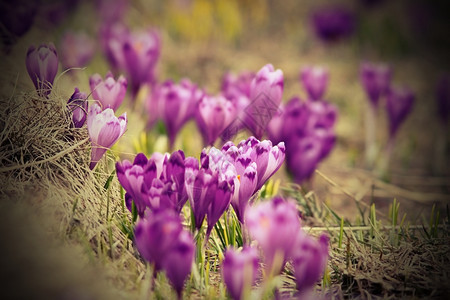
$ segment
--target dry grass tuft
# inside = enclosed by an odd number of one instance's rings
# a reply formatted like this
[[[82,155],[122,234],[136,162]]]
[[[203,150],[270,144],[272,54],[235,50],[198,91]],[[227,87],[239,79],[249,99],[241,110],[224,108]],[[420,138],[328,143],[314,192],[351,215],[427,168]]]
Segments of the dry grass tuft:
[[[0,135],[0,180],[3,184],[0,189],[0,194],[14,206],[24,205],[34,211],[40,219],[52,221],[42,230],[65,241],[69,245],[84,248],[85,256],[93,258],[105,268],[104,272],[116,289],[124,291],[137,291],[137,278],[145,273],[145,265],[138,257],[128,238],[119,228],[120,222],[129,215],[124,213],[119,183],[110,179],[112,169],[111,165],[112,159],[107,157],[99,163],[95,171],[89,170],[90,145],[86,127],[79,129],[70,127],[71,119],[65,100],[53,93],[48,100],[32,94],[21,94],[0,102],[0,124],[3,129]],[[76,272],[73,270],[65,270],[64,272]],[[104,188],[107,181],[110,187]]]

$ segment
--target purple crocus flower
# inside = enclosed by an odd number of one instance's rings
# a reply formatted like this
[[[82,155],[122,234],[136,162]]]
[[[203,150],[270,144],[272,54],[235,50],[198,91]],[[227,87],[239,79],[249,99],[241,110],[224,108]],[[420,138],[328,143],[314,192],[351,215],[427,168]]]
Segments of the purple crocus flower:
[[[303,231],[301,230],[297,236],[293,253],[292,254],[292,264],[294,269],[294,273],[298,291],[302,294],[306,294],[322,276],[326,266],[328,258],[329,246],[329,240],[328,236],[324,234],[317,240],[308,235]]]
[[[322,145],[321,140],[314,136],[307,136],[302,138],[293,140],[289,143],[289,147],[287,149],[287,155],[286,162],[288,169],[291,173],[293,177],[294,181],[299,183],[304,181],[305,179],[309,179],[313,174],[316,168],[318,163],[321,159],[322,151]]]
[[[342,6],[331,6],[327,7],[324,7],[314,12],[312,16],[312,23],[316,36],[322,40],[326,42],[333,42],[349,36],[354,32],[355,26],[355,17],[353,13],[347,8]]]
[[[239,300],[244,298],[244,291],[251,288],[251,286],[256,282],[259,262],[258,254],[256,248],[250,247],[245,247],[240,251],[238,251],[233,248],[229,248],[225,253],[222,265],[222,276],[228,291],[232,299]]]
[[[310,100],[317,100],[321,99],[327,88],[328,84],[329,77],[329,73],[327,69],[323,67],[308,67],[303,68],[300,73],[300,79],[302,84],[308,95]]]
[[[323,100],[311,101],[302,102],[299,97],[294,97],[285,106],[282,116],[279,117],[282,123],[277,131],[271,130],[271,139],[277,141],[284,141],[286,144],[286,161],[288,170],[291,172],[296,182],[300,183],[304,180],[310,178],[319,162],[327,156],[335,144],[336,136],[333,128],[337,118],[337,109],[332,105]]]
[[[299,233],[301,229],[298,211],[294,202],[286,201],[280,197],[276,197],[271,200],[260,203],[254,206],[250,206],[245,214],[246,224],[251,237],[257,241],[264,254],[264,260],[266,265],[266,269],[268,274],[276,275],[280,273],[286,261],[292,253],[295,247],[295,238]]]
[[[95,51],[95,44],[92,38],[90,38],[87,34],[83,33],[76,33],[67,31],[62,38],[60,45],[61,60],[62,64],[65,68],[70,68],[85,67],[89,63],[93,56]]]
[[[251,83],[250,90],[250,99],[253,101],[262,93],[266,94],[269,99],[273,102],[278,105],[281,103],[284,87],[284,81],[283,72],[279,69],[275,70],[272,64],[267,64],[259,70],[253,79]]]
[[[198,167],[198,161],[194,158],[185,159],[186,171],[185,177],[186,179],[186,189],[194,216],[196,229],[200,229],[206,214],[208,217],[207,239],[212,229],[229,205],[234,191],[234,180],[237,175],[234,166],[227,160],[225,155],[220,151],[213,147],[208,153],[204,150],[201,156],[201,168]]]
[[[87,111],[88,107],[87,96],[85,93],[81,92],[76,87],[74,92],[70,98],[67,103],[67,106],[71,113],[72,117],[72,122],[71,126],[75,128],[81,128],[84,124],[86,119]]]
[[[122,46],[125,42],[130,34],[130,30],[126,26],[121,23],[105,23],[100,27],[99,32],[99,38],[101,47],[104,53],[106,58],[110,65],[113,70],[116,71],[120,68],[123,68],[125,64],[124,55],[123,56]]]
[[[250,88],[250,102],[245,111],[245,117],[243,121],[247,127],[253,134],[257,138],[261,138],[265,131],[265,129],[273,116],[277,111],[282,99],[284,87],[284,80],[283,73],[280,69],[274,70],[274,67],[270,64],[268,64],[259,70],[252,81]]]
[[[115,111],[121,104],[125,96],[127,87],[127,80],[122,75],[115,81],[113,74],[109,71],[106,75],[104,81],[99,74],[92,75],[89,79],[89,83],[92,94],[93,99],[97,100],[101,103],[103,108],[110,108]]]
[[[436,89],[436,94],[438,113],[441,120],[444,124],[445,125],[447,124],[449,119],[450,113],[450,75],[448,74],[444,74],[439,80]]]
[[[112,109],[108,108],[102,111],[101,107],[96,102],[89,106],[87,121],[87,125],[89,136],[92,144],[90,170],[92,170],[105,153],[108,148],[112,147],[125,131],[127,123],[126,113],[117,118]]]
[[[51,92],[51,87],[58,70],[58,58],[55,46],[51,43],[47,44],[49,45],[44,44],[40,45],[37,49],[33,46],[30,46],[27,52],[26,61],[26,65],[28,73],[37,91],[40,96],[47,97]]]
[[[158,32],[152,29],[153,30],[140,31],[132,32],[127,41],[123,44],[122,49],[124,57],[125,63],[124,67],[128,74],[131,80],[131,89],[132,95],[136,95],[141,85],[148,83],[153,83],[155,79],[154,70],[160,54],[161,42]]]
[[[361,64],[360,71],[360,79],[367,95],[373,107],[377,107],[380,97],[386,94],[392,79],[392,68],[385,64],[374,64],[369,62],[365,62]]]
[[[151,159],[149,161],[143,153],[139,153],[135,158],[134,162],[132,163],[127,160],[116,163],[116,173],[120,183],[127,193],[128,197],[128,202],[134,201],[139,216],[143,217],[146,209],[150,207],[148,196],[148,192],[154,179],[157,178],[157,167],[155,161]],[[128,206],[131,212],[131,205]]]
[[[190,273],[194,257],[195,246],[191,234],[183,229],[180,216],[172,210],[162,210],[151,213],[147,218],[143,218],[139,220],[134,231],[136,245],[143,258],[155,266],[155,271],[165,270],[166,274],[176,291],[180,300],[185,280]]]
[[[390,87],[387,93],[387,103],[386,107],[388,115],[389,121],[389,132],[392,139],[398,130],[399,126],[401,125],[408,115],[412,109],[413,103],[415,97],[411,90],[407,87]]]
[[[175,245],[167,255],[168,258],[164,260],[163,268],[165,271],[168,278],[172,284],[174,288],[177,293],[179,299],[182,299],[182,292],[184,287],[184,283],[187,277],[191,272],[192,264],[194,260],[195,249],[195,245],[192,237],[190,233],[184,230],[180,234],[177,241]]]
[[[236,108],[232,102],[221,95],[215,96],[204,95],[198,103],[198,109],[196,113],[196,118],[197,124],[202,135],[203,139],[205,145],[213,145],[215,141],[224,130],[224,129],[228,127],[235,118],[237,114]]]
[[[276,112],[267,126],[267,134],[268,138],[272,141],[272,143],[276,144],[282,141],[281,138],[283,134],[283,126],[285,119],[284,111],[285,109],[283,104],[280,104],[278,111]]]
[[[176,135],[185,123],[190,119],[195,117],[196,108],[198,101],[203,97],[203,92],[199,89],[187,79],[182,79],[179,84],[175,84],[173,81],[169,80],[160,85],[157,85],[153,94],[147,101],[147,107],[150,116],[152,116],[150,123],[153,123],[158,116],[164,121],[169,138],[170,148],[172,148],[174,144]]]
[[[253,137],[251,137],[246,140],[241,141],[236,147],[232,142],[227,142],[222,148],[222,152],[226,155],[228,160],[234,164],[237,176],[234,180],[235,190],[231,203],[240,222],[244,223],[244,216],[246,208],[250,199],[265,183],[281,166],[284,160],[285,154],[285,147],[283,141],[274,147],[269,140],[260,141]]]

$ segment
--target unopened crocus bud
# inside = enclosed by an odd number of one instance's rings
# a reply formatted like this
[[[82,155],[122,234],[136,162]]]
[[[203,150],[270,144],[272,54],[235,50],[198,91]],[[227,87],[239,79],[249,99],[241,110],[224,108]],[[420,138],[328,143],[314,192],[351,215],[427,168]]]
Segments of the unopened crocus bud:
[[[232,299],[237,300],[244,299],[244,291],[250,289],[255,282],[257,278],[259,260],[256,248],[250,247],[245,247],[240,251],[236,250],[232,248],[228,249],[225,253],[222,265],[222,276],[227,288],[228,292]]]
[[[99,74],[95,74],[90,77],[89,80],[90,87],[92,94],[93,99],[99,101],[102,105],[103,109],[110,108],[115,111],[121,104],[124,99],[126,93],[127,85],[127,80],[121,75],[116,81],[110,71],[106,75],[104,81]]]
[[[298,211],[294,203],[290,201],[286,201],[278,196],[269,201],[262,202],[254,206],[250,206],[247,210],[245,217],[245,221],[251,237],[257,241],[263,252],[267,272],[276,275],[280,273],[286,261],[292,253],[295,245],[295,241],[294,237],[298,235],[301,229]]]
[[[399,127],[403,122],[411,111],[413,106],[415,96],[412,92],[408,87],[390,87],[387,94],[387,103],[386,107],[388,115],[389,121],[389,132],[392,139],[398,130]]]
[[[306,67],[301,70],[300,77],[301,82],[308,95],[310,100],[318,100],[322,98],[328,86],[329,74],[327,69],[323,67]]]
[[[329,7],[324,7],[314,12],[312,16],[312,23],[314,31],[317,37],[326,42],[333,42],[345,38],[349,36],[354,32],[355,26],[355,17],[353,13],[347,8],[342,6],[331,6]]]
[[[360,71],[360,79],[364,89],[371,103],[375,107],[377,107],[380,97],[385,95],[388,89],[391,82],[392,74],[392,68],[385,64],[374,64],[369,62],[365,62],[361,64]]]
[[[113,146],[120,137],[124,134],[127,123],[126,112],[119,117],[115,117],[113,109],[109,108],[102,111],[101,107],[97,103],[93,103],[89,107],[87,119],[87,124],[90,140],[92,145],[90,169],[92,170],[105,153],[107,149]]]
[[[437,106],[438,110],[438,114],[441,120],[444,124],[445,125],[447,124],[450,116],[450,75],[448,74],[444,74],[439,80],[437,85],[436,92]]]
[[[202,134],[205,145],[213,145],[216,140],[223,131],[235,119],[237,112],[236,108],[231,101],[220,95],[218,96],[214,96],[204,95],[198,104],[198,110],[196,114],[196,118],[197,124]]]
[[[40,96],[47,97],[51,92],[52,85],[58,70],[58,57],[55,46],[51,43],[47,44],[49,45],[44,44],[40,45],[37,49],[33,46],[30,46],[27,53],[26,60],[26,65],[28,73],[37,91]]]
[[[83,33],[66,32],[62,38],[60,46],[61,61],[63,66],[66,68],[70,68],[85,67],[89,63],[93,56],[95,51],[95,44],[92,38],[90,38],[87,34]]]
[[[67,106],[72,115],[72,123],[71,125],[76,128],[81,128],[84,124],[86,119],[87,113],[88,103],[86,99],[87,99],[87,95],[85,93],[81,92],[76,87],[74,92],[68,101]]]
[[[313,288],[314,285],[322,276],[326,266],[328,258],[329,246],[329,240],[328,236],[324,234],[320,236],[318,241],[301,230],[295,238],[296,240],[294,249],[292,255],[292,264],[294,269],[294,273],[298,291],[302,294]]]

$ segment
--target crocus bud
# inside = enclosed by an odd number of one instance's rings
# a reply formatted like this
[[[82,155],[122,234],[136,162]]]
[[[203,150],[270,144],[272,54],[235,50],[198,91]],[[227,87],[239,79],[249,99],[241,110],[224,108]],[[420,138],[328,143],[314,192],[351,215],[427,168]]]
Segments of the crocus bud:
[[[222,276],[227,288],[228,292],[232,299],[239,300],[244,298],[244,289],[250,289],[255,282],[257,278],[258,266],[259,262],[258,255],[256,248],[250,247],[244,247],[240,252],[232,248],[228,249],[225,253],[222,265]]]
[[[332,6],[330,7],[325,7],[318,10],[312,15],[312,23],[314,31],[317,37],[326,42],[333,42],[345,38],[349,36],[354,32],[355,26],[355,17],[353,13],[345,7],[341,6]]]
[[[121,75],[116,81],[110,71],[106,75],[104,81],[99,74],[93,74],[89,79],[90,88],[92,93],[93,100],[97,100],[101,103],[103,108],[111,108],[114,112],[120,106],[125,96],[127,87],[127,80]]]
[[[306,67],[301,70],[300,77],[301,82],[308,95],[310,100],[317,100],[321,99],[325,92],[328,86],[329,74],[327,69],[322,67]]]
[[[280,273],[286,261],[292,253],[295,245],[295,241],[294,237],[298,235],[301,229],[298,211],[294,203],[290,201],[286,201],[279,197],[276,197],[269,201],[262,202],[254,206],[250,206],[245,214],[246,224],[251,237],[257,241],[263,252],[267,271],[275,275]]]
[[[85,93],[81,92],[76,87],[74,92],[68,101],[67,106],[70,111],[72,115],[72,122],[71,126],[75,127],[76,128],[81,128],[84,124],[86,119],[88,104],[87,100],[87,96]]]
[[[436,94],[438,113],[442,122],[443,122],[445,126],[448,122],[450,114],[450,75],[448,74],[444,74],[439,80],[436,90]]]
[[[89,136],[92,144],[90,169],[92,170],[100,159],[105,153],[108,148],[112,147],[125,131],[127,123],[126,113],[117,118],[112,109],[108,108],[102,111],[101,107],[97,103],[93,103],[89,107],[87,119],[87,124]]]
[[[237,113],[236,108],[230,100],[228,100],[222,96],[211,96],[206,95],[198,102],[198,110],[196,114],[196,119],[199,129],[202,134],[205,145],[213,145],[215,141],[223,131],[235,118]]]
[[[412,109],[413,104],[415,96],[409,88],[405,87],[390,87],[387,94],[387,103],[386,107],[388,115],[389,121],[389,132],[392,139],[394,137],[399,127],[403,122],[406,118]]]
[[[292,264],[294,268],[294,272],[297,288],[300,293],[304,293],[313,288],[314,285],[322,276],[326,266],[328,258],[329,246],[329,240],[328,236],[324,234],[317,240],[308,235],[303,231],[301,230],[295,239],[296,239],[295,246],[292,255]]]
[[[26,65],[28,73],[37,91],[40,96],[47,97],[51,92],[53,82],[58,70],[58,58],[55,46],[51,43],[47,44],[49,45],[44,44],[40,45],[37,49],[33,46],[30,46],[27,53],[26,60]]]
[[[385,64],[373,64],[369,62],[365,62],[361,64],[360,71],[360,79],[362,83],[364,89],[371,103],[375,107],[377,107],[380,97],[386,94],[387,91],[391,82],[392,74],[392,68]]]
[[[93,57],[95,50],[95,44],[92,38],[87,35],[83,33],[66,32],[62,38],[60,46],[61,62],[65,68],[70,68],[85,67]]]

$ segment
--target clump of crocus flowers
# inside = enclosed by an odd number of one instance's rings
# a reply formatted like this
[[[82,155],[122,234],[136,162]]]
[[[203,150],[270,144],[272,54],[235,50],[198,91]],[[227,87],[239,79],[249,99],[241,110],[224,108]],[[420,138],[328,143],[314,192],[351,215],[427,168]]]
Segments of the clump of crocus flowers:
[[[396,86],[392,84],[392,80],[393,70],[388,64],[376,64],[368,62],[363,62],[360,68],[360,79],[367,96],[368,100],[366,119],[366,163],[368,167],[372,167],[375,161],[377,154],[376,141],[376,119],[378,111],[378,106],[381,100],[385,98],[385,105],[389,124],[388,141],[385,149],[384,158],[380,167],[382,175],[387,175],[385,174],[391,156],[396,136],[399,128],[411,111],[413,106],[415,96],[408,86]]]
[[[245,214],[246,226],[251,236],[256,242],[256,246],[261,250],[264,272],[264,280],[269,281],[275,276],[279,275],[288,261],[293,267],[299,297],[310,295],[315,284],[322,276],[328,259],[329,241],[327,235],[323,234],[317,240],[305,233],[301,226],[298,210],[293,201],[284,199],[280,197],[276,197],[269,201],[262,202],[250,207]],[[259,258],[255,246],[246,246],[239,252],[232,248],[228,249],[225,254],[225,258],[222,264],[222,275],[230,295],[234,299],[244,299],[248,294],[252,284],[254,284],[259,273]]]
[[[323,99],[328,83],[328,72],[325,68],[319,67],[307,67],[301,70],[300,79],[307,93],[308,97],[306,101],[302,101],[299,97],[293,97],[288,102],[272,119],[267,128],[268,135],[271,141],[275,143],[282,141],[286,144],[286,158],[287,168],[297,183],[303,183],[311,178],[319,162],[325,158],[330,152],[335,144],[336,136],[334,128],[337,118],[337,108]]]

